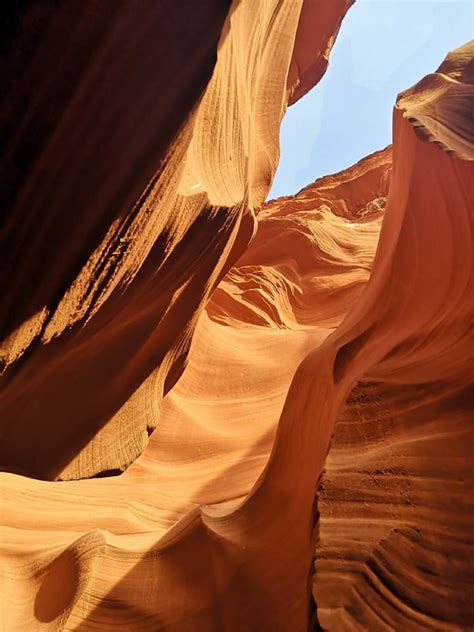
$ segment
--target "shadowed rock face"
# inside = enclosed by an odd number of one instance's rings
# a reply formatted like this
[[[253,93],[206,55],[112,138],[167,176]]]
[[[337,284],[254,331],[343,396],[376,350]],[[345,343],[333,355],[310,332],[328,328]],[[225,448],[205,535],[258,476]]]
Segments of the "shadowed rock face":
[[[322,626],[330,630],[461,630],[473,628],[472,588],[473,566],[468,552],[472,546],[472,414],[474,403],[473,300],[473,207],[474,197],[472,125],[467,116],[474,104],[473,63],[474,48],[472,43],[450,53],[439,69],[399,96],[394,113],[394,145],[392,177],[373,275],[353,314],[335,334],[338,349],[334,364],[336,384],[344,381],[352,369],[361,368],[355,384],[337,420],[319,490],[320,530],[313,587]]]
[[[1,407],[1,459],[9,473],[2,474],[2,626],[7,630],[107,630],[119,625],[128,630],[306,630],[318,620],[326,630],[463,630],[474,626],[469,593],[469,493],[473,358],[473,289],[472,45],[453,51],[437,71],[400,96],[394,110],[393,145],[341,173],[318,180],[295,195],[264,204],[278,158],[278,128],[287,103],[304,94],[323,74],[331,44],[350,2],[241,2],[204,2],[191,22],[187,3],[152,2],[138,11],[135,3],[30,4],[9,26],[9,98],[3,106],[7,122],[3,171],[9,205],[2,234],[6,259],[2,315],[4,367]],[[130,466],[118,477],[48,482],[36,478],[81,479]]]
[[[119,412],[161,362],[172,366],[169,350],[185,333],[192,305],[180,311],[180,331],[159,332],[159,325],[171,303],[171,298],[188,280],[186,258],[173,247],[201,216],[203,234],[207,233],[204,196],[188,204],[176,194],[182,160],[190,140],[193,111],[211,77],[216,59],[216,48],[230,3],[208,0],[192,24],[183,20],[184,6],[179,10],[172,2],[143,2],[139,11],[134,2],[29,2],[19,18],[6,61],[8,90],[1,108],[6,121],[1,169],[8,205],[1,236],[4,261],[1,324],[4,371],[1,405],[2,465],[34,476],[75,478],[126,465],[140,453],[146,442],[146,426],[154,427],[153,417]],[[235,220],[219,217],[210,232],[215,236],[221,228],[229,233]],[[158,401],[164,377],[156,378]],[[215,268],[224,243],[216,245]],[[165,262],[174,254],[172,275]],[[196,291],[192,301],[197,305],[201,299]]]
[[[102,2],[26,3],[7,24],[6,95],[1,108],[4,125],[1,170],[7,211],[2,229],[2,304],[0,326],[2,345],[1,441],[0,460],[3,468],[45,479],[79,479],[107,471],[124,469],[142,452],[159,419],[160,401],[182,372],[196,321],[213,287],[245,247],[253,232],[254,212],[266,197],[278,159],[278,128],[290,94],[304,83],[307,89],[317,81],[288,68],[302,54],[297,31],[303,1],[267,2],[205,0],[196,14],[194,4],[152,0],[137,7],[135,2]],[[317,57],[335,33],[349,3],[339,1],[319,25],[317,12],[304,18],[320,39],[311,55]]]

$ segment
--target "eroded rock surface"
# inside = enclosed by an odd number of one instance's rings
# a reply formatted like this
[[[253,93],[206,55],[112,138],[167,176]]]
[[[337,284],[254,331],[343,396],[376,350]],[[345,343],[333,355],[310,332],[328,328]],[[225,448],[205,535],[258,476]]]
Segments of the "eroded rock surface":
[[[472,428],[473,217],[472,108],[472,44],[452,52],[438,71],[401,95],[394,109],[393,145],[341,173],[318,180],[294,196],[272,201],[261,209],[278,159],[278,127],[287,103],[311,87],[349,2],[321,4],[321,21],[312,3],[240,0],[228,12],[208,1],[201,8],[202,29],[184,37],[181,7],[153,2],[147,15],[132,10],[132,3],[84,3],[81,36],[68,42],[58,68],[79,66],[83,72],[61,79],[66,91],[57,97],[58,118],[47,128],[40,153],[31,151],[19,189],[15,169],[7,179],[12,210],[6,219],[5,237],[11,262],[6,279],[4,390],[2,394],[2,488],[2,626],[7,630],[89,630],[122,627],[128,630],[307,630],[318,619],[326,630],[464,630],[473,626],[469,592],[470,492]],[[10,130],[16,150],[34,116],[46,116],[51,86],[41,64],[52,56],[49,39],[71,19],[68,3],[55,13],[35,3],[19,33],[35,52],[30,63],[12,53],[26,77],[12,87],[15,105],[25,103],[25,118]],[[167,114],[154,109],[163,87],[143,60],[152,61],[166,53],[170,100]],[[301,33],[308,33],[302,15],[320,29],[314,69]],[[165,11],[180,38],[155,38]],[[79,479],[130,465],[120,476],[47,482],[36,478]],[[24,99],[26,87],[34,78],[40,88],[35,103]],[[31,19],[46,25],[44,37],[34,40]],[[175,69],[190,56],[192,80]],[[109,176],[86,168],[95,156]],[[126,66],[137,85],[122,85]],[[153,132],[165,125],[168,136],[158,141]],[[69,199],[72,216],[63,214]],[[129,29],[133,37],[121,48]]]
[[[254,212],[265,200],[277,163],[279,127],[289,96],[302,81],[297,73],[287,76],[294,51],[299,60],[298,26],[303,0],[219,2],[208,0],[196,11],[187,3],[145,1],[138,11],[135,2],[63,3],[57,9],[48,3],[32,2],[16,17],[6,60],[7,95],[2,106],[5,125],[2,167],[7,212],[1,236],[3,257],[1,327],[3,372],[0,405],[1,427],[0,461],[5,469],[41,478],[79,479],[129,466],[143,450],[159,419],[160,402],[183,370],[195,324],[214,286],[247,245],[253,231]],[[318,23],[317,11],[305,18],[323,44],[334,37],[348,3],[338,2],[332,18]],[[306,59],[321,53],[318,45]],[[305,76],[306,89],[315,84]]]

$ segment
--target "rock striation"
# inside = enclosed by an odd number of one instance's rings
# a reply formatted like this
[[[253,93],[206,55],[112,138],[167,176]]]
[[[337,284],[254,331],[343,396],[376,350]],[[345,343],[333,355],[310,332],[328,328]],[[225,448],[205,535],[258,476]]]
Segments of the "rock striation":
[[[472,414],[474,402],[473,289],[473,208],[474,196],[472,127],[473,85],[473,43],[449,53],[439,69],[399,96],[394,113],[394,151],[391,184],[373,273],[365,292],[354,311],[334,336],[337,350],[333,366],[335,384],[343,383],[353,369],[362,368],[336,424],[319,491],[320,540],[316,550],[316,572],[313,585],[322,627],[331,630],[468,630],[474,623],[472,584],[473,570],[469,552],[473,546],[472,497]]]
[[[252,539],[264,546],[268,564],[274,557],[275,536],[255,537],[265,525],[262,521],[236,532],[227,544],[214,532],[215,512],[241,504],[267,465],[288,387],[301,360],[335,330],[368,281],[384,211],[380,202],[387,195],[391,165],[391,147],[334,176],[321,179],[295,196],[267,204],[258,216],[258,231],[243,255],[222,279],[198,321],[186,370],[162,403],[160,421],[143,455],[120,476],[77,481],[47,482],[4,473],[3,501],[5,569],[4,585],[8,587],[10,623],[24,620],[26,628],[107,629],[119,624],[131,629],[244,629],[250,625],[264,629],[285,629],[293,620],[302,630],[307,625],[310,599],[307,584],[313,553],[309,547],[296,577],[286,573],[271,617],[268,608],[271,594],[264,596],[268,577],[282,574],[276,557],[262,577],[253,567]],[[328,205],[329,182],[334,200],[341,200],[340,192],[353,185],[364,192],[349,219],[332,213]],[[238,582],[233,565],[249,549],[248,571]],[[32,543],[24,526],[33,524],[42,544]],[[54,596],[59,582],[68,587],[63,601]],[[263,516],[272,524],[282,512],[278,509]],[[23,593],[26,601],[15,607],[14,594]],[[219,571],[221,547],[230,548]],[[280,527],[288,530],[288,520],[279,520]]]
[[[393,144],[340,173],[319,179],[296,195],[264,203],[278,159],[278,129],[286,106],[304,94],[323,74],[331,45],[350,2],[242,1],[228,5],[208,0],[191,26],[183,4],[155,1],[139,12],[133,3],[82,3],[80,9],[34,2],[11,24],[13,45],[8,50],[10,100],[3,105],[6,121],[16,112],[16,123],[7,128],[3,171],[9,205],[2,234],[6,265],[2,312],[3,366],[1,405],[1,540],[2,628],[6,630],[229,630],[307,630],[319,624],[326,630],[465,630],[472,628],[471,521],[473,369],[473,134],[473,44],[451,52],[438,70],[399,96],[393,112]],[[69,36],[72,13],[78,30]]]
[[[313,86],[306,74],[307,59],[323,54],[319,48],[306,55],[302,73],[288,74],[290,63],[300,65],[299,22],[303,0],[221,2],[205,0],[194,20],[189,21],[189,6],[167,1],[145,1],[138,12],[134,2],[66,3],[57,9],[49,3],[31,2],[12,21],[5,75],[8,95],[1,110],[5,126],[2,167],[7,212],[0,239],[4,265],[0,331],[3,372],[0,404],[1,434],[0,462],[5,469],[44,479],[79,479],[128,467],[143,450],[159,419],[160,402],[183,370],[195,324],[213,288],[242,251],[252,235],[255,213],[267,194],[278,159],[279,124],[295,85]],[[326,48],[350,3],[338,0],[333,7],[334,16],[319,23],[317,11],[304,18]]]

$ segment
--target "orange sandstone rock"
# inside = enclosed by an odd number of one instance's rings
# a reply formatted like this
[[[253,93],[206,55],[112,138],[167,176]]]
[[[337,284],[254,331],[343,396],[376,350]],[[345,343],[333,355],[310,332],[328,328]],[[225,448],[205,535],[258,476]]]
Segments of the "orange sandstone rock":
[[[107,232],[93,245],[81,231],[83,247],[63,254],[82,264],[61,292],[54,291],[54,310],[44,298],[65,268],[46,257],[45,268],[57,271],[23,302],[14,303],[39,256],[47,229],[72,189],[43,157],[34,162],[25,191],[24,229],[15,237],[13,215],[6,219],[13,253],[30,233],[37,236],[5,298],[13,305],[6,322],[2,457],[9,468],[45,478],[79,478],[130,464],[146,444],[146,430],[158,424],[143,454],[120,476],[87,480],[43,481],[13,473],[2,473],[2,626],[7,630],[88,630],[121,627],[128,630],[306,630],[318,619],[326,630],[462,629],[473,625],[469,608],[468,505],[472,396],[473,250],[471,132],[466,114],[472,110],[472,45],[452,52],[437,72],[400,96],[394,111],[393,169],[391,147],[339,174],[321,179],[297,195],[272,202],[262,209],[253,241],[255,213],[265,197],[276,164],[278,127],[291,85],[291,54],[298,56],[300,2],[242,2],[234,4],[223,25],[213,77],[196,88],[187,111],[178,98],[182,120],[163,150],[161,166],[149,162],[148,186],[137,202],[110,212]],[[133,16],[123,7],[102,17],[102,44],[75,96],[99,86],[95,73],[110,59],[117,74],[124,59],[116,48]],[[152,24],[136,16],[130,55],[154,42]],[[55,142],[82,110],[68,109],[46,147],[54,155]],[[33,229],[42,204],[50,198],[56,211]],[[78,187],[79,204],[103,199]],[[217,26],[209,3],[200,16]],[[207,62],[200,69],[208,71],[213,47],[206,39]],[[79,178],[72,162],[63,173]],[[94,107],[83,113],[92,126]],[[68,13],[58,12],[58,29]],[[32,312],[35,300],[46,312]],[[187,369],[182,374],[195,329]],[[319,509],[315,497],[320,478]]]
[[[235,532],[227,543],[214,533],[215,512],[242,501],[254,485],[268,461],[285,396],[295,370],[307,354],[333,332],[368,281],[384,211],[361,199],[361,208],[374,208],[369,215],[356,214],[349,219],[334,215],[327,204],[320,204],[317,182],[311,186],[315,203],[307,195],[302,212],[298,208],[300,196],[266,205],[258,217],[259,229],[247,250],[221,282],[198,320],[186,371],[161,404],[161,419],[143,455],[120,476],[56,483],[3,474],[5,561],[4,585],[8,594],[7,625],[20,620],[26,628],[105,629],[119,625],[138,630],[181,629],[287,629],[293,622],[297,629],[307,626],[310,600],[306,582],[314,552],[305,546],[302,576],[300,563],[292,575],[290,558],[283,574],[277,554],[275,568],[261,575],[253,566],[253,542],[272,551],[273,538],[259,537],[260,522]],[[331,178],[335,188],[357,181],[375,200],[387,194],[390,148]],[[279,506],[267,514],[269,524],[291,525],[294,519]],[[32,542],[23,527],[32,524],[41,535]],[[55,586],[62,582],[66,597],[57,599]],[[25,601],[15,606],[15,594],[25,594]],[[243,563],[242,577],[235,571]],[[278,596],[271,597],[279,581]]]
[[[7,122],[2,173],[8,205],[0,242],[4,263],[0,330],[3,370],[0,404],[0,463],[5,469],[44,479],[82,479],[105,471],[126,469],[143,450],[159,419],[161,401],[183,371],[196,321],[215,285],[252,238],[255,211],[266,197],[277,164],[279,124],[288,101],[287,81],[303,0],[218,2],[206,0],[190,21],[189,6],[174,2],[144,2],[138,11],[135,2],[83,2],[79,8],[65,2],[58,9],[33,1],[19,20],[7,60],[7,93],[2,112]],[[320,41],[333,37],[334,21],[328,21]]]

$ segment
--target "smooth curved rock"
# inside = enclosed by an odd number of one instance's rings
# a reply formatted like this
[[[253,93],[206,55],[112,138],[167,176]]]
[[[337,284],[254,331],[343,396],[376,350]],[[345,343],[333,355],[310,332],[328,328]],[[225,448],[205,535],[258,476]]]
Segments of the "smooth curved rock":
[[[68,1],[55,10],[46,3],[31,2],[20,17],[7,60],[7,91],[1,111],[6,122],[1,170],[8,204],[0,245],[3,256],[1,326],[3,372],[0,402],[0,465],[5,469],[45,479],[78,479],[127,468],[143,450],[159,419],[160,402],[183,371],[195,323],[210,293],[252,237],[255,210],[265,201],[277,163],[279,126],[288,100],[287,79],[303,0],[222,3],[206,0],[190,22],[191,3],[145,2],[138,11],[135,2],[83,2],[78,10]],[[333,37],[331,29],[321,39]]]
[[[265,206],[259,216],[259,231],[245,254],[222,280],[198,322],[186,372],[162,403],[161,419],[143,455],[120,477],[53,483],[4,474],[3,478],[5,563],[7,593],[13,596],[7,610],[9,621],[22,621],[25,628],[40,629],[36,594],[42,603],[55,580],[49,577],[73,554],[75,567],[86,570],[66,576],[89,578],[77,581],[75,609],[72,602],[49,624],[74,629],[109,628],[121,624],[132,630],[181,629],[244,629],[250,625],[262,629],[284,629],[290,615],[306,625],[308,595],[305,585],[291,583],[291,574],[284,578],[284,595],[280,595],[271,617],[263,599],[260,579],[250,566],[245,589],[235,577],[234,563],[243,551],[239,536],[234,535],[235,551],[220,572],[209,555],[215,544],[207,525],[212,523],[210,504],[245,498],[263,470],[271,450],[277,423],[292,376],[303,358],[335,329],[367,282],[378,239],[383,210],[371,201],[387,195],[391,152],[389,148],[330,178],[334,194],[358,183],[369,197],[360,197],[352,219],[332,214],[327,202],[327,177],[309,186],[306,193]],[[42,535],[43,556],[21,528],[32,524]],[[289,247],[296,235],[305,246],[296,249],[288,260]],[[13,595],[23,590],[27,601],[14,608]],[[53,607],[59,610],[52,588],[49,596]],[[224,598],[224,592],[231,590],[233,605]],[[256,537],[256,525],[244,539]],[[189,533],[194,544],[181,541]],[[274,301],[273,311],[264,311]],[[311,551],[305,565],[311,566]]]
[[[469,609],[469,492],[473,357],[473,227],[474,176],[465,113],[472,111],[471,46],[455,50],[437,73],[457,84],[455,108],[439,107],[425,97],[429,78],[401,96],[394,111],[393,169],[391,147],[339,174],[319,180],[291,199],[276,200],[261,211],[254,241],[254,210],[268,188],[277,151],[264,153],[285,107],[285,89],[267,116],[260,98],[253,136],[239,86],[230,89],[215,130],[232,128],[231,143],[256,148],[251,161],[213,165],[220,150],[203,151],[203,134],[222,80],[240,76],[230,69],[239,50],[254,73],[259,66],[239,39],[251,23],[257,51],[273,60],[272,51],[288,51],[275,66],[284,86],[299,14],[292,3],[262,3],[261,21],[255,20],[255,3],[236,4],[224,27],[216,71],[192,119],[193,133],[185,142],[187,161],[169,159],[169,191],[155,181],[141,209],[151,224],[134,234],[132,249],[162,230],[150,201],[172,198],[173,231],[155,243],[135,273],[118,264],[91,311],[78,315],[79,333],[64,330],[15,363],[26,330],[9,341],[6,398],[19,427],[11,430],[5,450],[17,468],[34,465],[42,475],[56,476],[63,446],[45,462],[43,445],[20,456],[14,448],[32,411],[67,400],[71,392],[47,390],[45,380],[67,373],[67,365],[87,367],[87,350],[93,347],[100,358],[121,341],[127,362],[97,365],[90,377],[107,393],[122,392],[131,372],[149,365],[155,369],[126,404],[132,427],[162,417],[144,453],[121,476],[60,482],[42,481],[11,473],[2,473],[2,623],[7,630],[88,630],[121,627],[128,630],[306,630],[316,622],[315,596],[320,624],[328,630],[469,629],[474,624]],[[85,451],[74,460],[64,476],[76,477],[124,461],[103,456],[129,445],[129,425],[115,448],[114,416]],[[168,295],[159,296],[156,277],[175,280]],[[236,115],[225,109],[231,102],[245,110],[242,126],[235,128]],[[195,326],[196,330],[186,370],[177,383]],[[34,352],[51,360],[34,373]],[[61,339],[73,349],[69,354],[54,347]],[[137,344],[136,332],[158,345]],[[275,37],[275,49],[256,46]],[[319,510],[315,495],[322,469]],[[159,304],[164,311],[154,337]],[[157,348],[167,360],[157,362]],[[40,400],[27,397],[37,389]]]
[[[354,316],[341,327],[334,369],[335,380],[342,384],[360,366],[358,379],[337,422],[319,491],[320,531],[314,587],[322,627],[329,630],[469,630],[474,624],[471,553],[473,544],[472,467],[472,413],[474,401],[473,303],[474,287],[473,243],[474,163],[461,158],[472,155],[472,119],[467,125],[467,113],[473,112],[472,70],[473,44],[451,52],[438,70],[399,96],[394,116],[394,169],[374,273]]]

